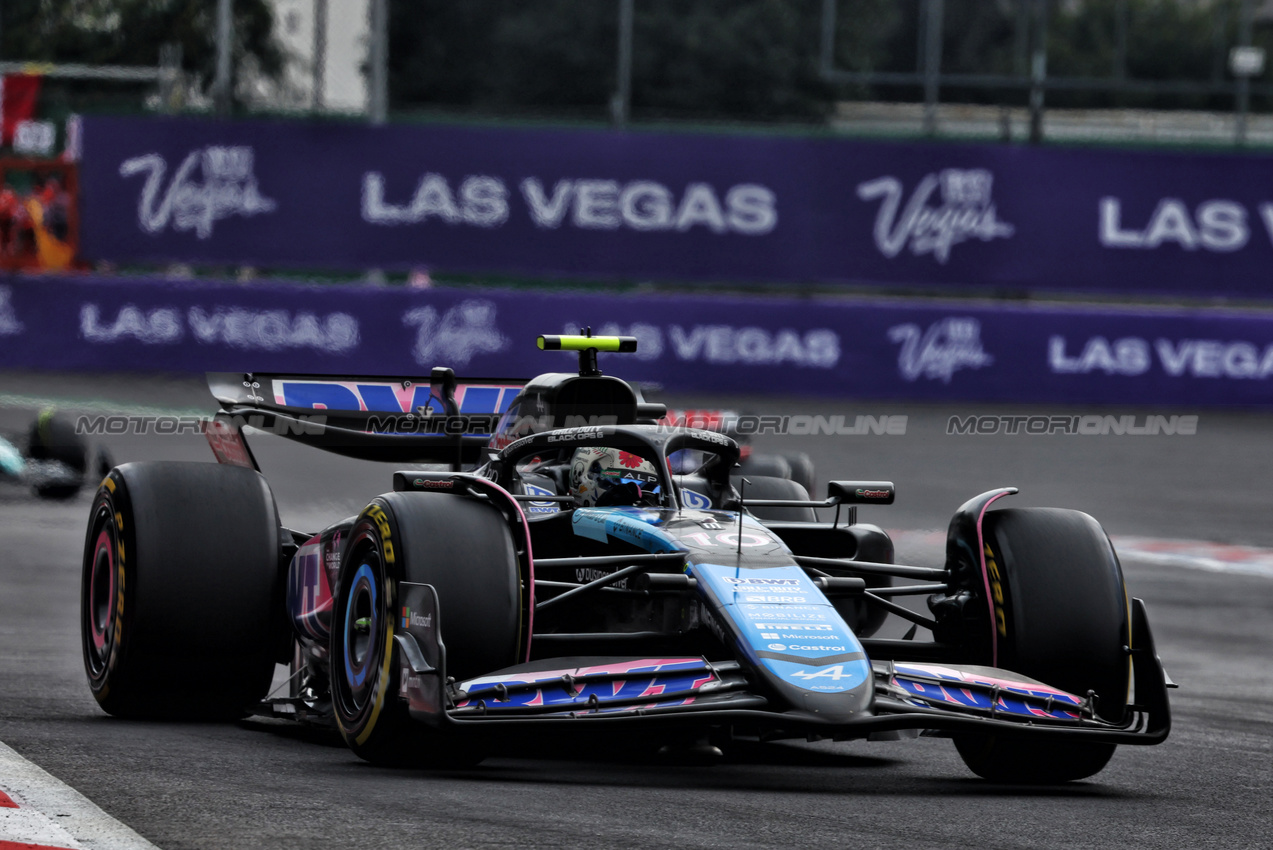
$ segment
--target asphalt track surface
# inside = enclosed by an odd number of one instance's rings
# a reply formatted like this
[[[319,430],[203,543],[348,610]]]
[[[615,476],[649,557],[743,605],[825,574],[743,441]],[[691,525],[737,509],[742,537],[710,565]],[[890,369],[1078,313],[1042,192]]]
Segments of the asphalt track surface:
[[[965,769],[948,741],[737,746],[713,767],[676,766],[639,753],[614,754],[584,746],[500,755],[467,772],[389,771],[362,764],[332,736],[269,720],[224,724],[118,722],[98,709],[85,684],[77,627],[80,560],[90,495],[63,503],[40,503],[12,486],[0,489],[0,739],[161,848],[618,847],[1273,847],[1273,578],[1123,561],[1130,592],[1146,600],[1163,663],[1181,688],[1172,692],[1174,732],[1162,747],[1121,748],[1108,768],[1089,781],[1051,788],[1015,788],[984,783]],[[1098,517],[1112,534],[1273,547],[1272,416],[1257,413],[859,404],[751,399],[693,399],[696,405],[724,404],[761,413],[907,415],[905,436],[765,437],[762,448],[814,453],[820,478],[892,479],[898,483],[897,505],[863,512],[861,519],[899,530],[940,530],[963,500],[994,486],[1018,485],[1016,504],[1078,507]],[[352,463],[263,436],[254,442],[287,524],[308,529],[353,512],[389,485],[389,467]],[[0,373],[0,431],[25,428],[36,397],[212,412],[210,399],[197,381]],[[1087,414],[1199,414],[1195,436],[947,436],[951,414]],[[212,459],[201,437],[108,438],[115,460]],[[937,534],[901,534],[898,558],[911,563],[939,563]]]

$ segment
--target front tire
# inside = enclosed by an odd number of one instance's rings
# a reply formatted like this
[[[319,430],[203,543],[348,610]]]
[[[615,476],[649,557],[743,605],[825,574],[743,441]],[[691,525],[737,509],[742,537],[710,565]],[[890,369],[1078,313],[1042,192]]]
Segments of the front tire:
[[[337,724],[347,744],[359,757],[381,766],[449,767],[476,764],[483,754],[471,744],[411,719],[407,705],[399,696],[401,663],[395,641],[400,603],[399,583],[403,581],[432,585],[438,593],[438,619],[445,629],[446,675],[458,681],[517,663],[523,595],[513,537],[502,515],[488,505],[459,496],[434,493],[389,493],[376,498],[360,515],[351,530],[342,560],[335,598],[334,619],[330,649],[333,703]]]
[[[1119,560],[1103,529],[1092,517],[1077,511],[1046,508],[993,510],[984,517],[985,559],[992,597],[986,617],[993,606],[996,655],[981,660],[1083,697],[1096,694],[1096,712],[1101,719],[1116,723],[1124,718],[1128,703],[1131,659],[1125,648],[1131,645],[1129,606]],[[992,781],[1016,783],[1055,783],[1088,778],[1103,769],[1114,753],[1114,744],[1042,740],[1006,735],[960,735],[954,739],[959,753],[972,772]]]
[[[84,663],[93,695],[104,710],[118,717],[164,719],[230,719],[242,716],[267,693],[273,675],[275,650],[280,644],[282,606],[279,593],[280,532],[274,500],[264,479],[253,470],[202,463],[155,462],[126,464],[111,470],[96,493],[84,549],[81,601],[81,632]]]

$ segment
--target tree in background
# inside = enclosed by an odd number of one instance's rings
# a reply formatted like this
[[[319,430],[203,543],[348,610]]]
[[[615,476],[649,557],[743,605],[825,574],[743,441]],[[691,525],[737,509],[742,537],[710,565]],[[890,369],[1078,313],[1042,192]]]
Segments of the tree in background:
[[[158,66],[161,45],[175,43],[181,46],[183,69],[192,76],[196,87],[205,91],[215,76],[216,52],[215,0],[0,0],[0,58],[16,61]],[[249,67],[271,78],[279,74],[285,60],[273,38],[273,14],[266,0],[234,0],[236,68]],[[101,85],[64,87],[82,94]]]
[[[1199,82],[1232,80],[1227,70],[1229,49],[1236,44],[1241,0],[1214,0],[1206,3],[1187,0],[1127,0],[1128,20],[1126,75],[1137,80],[1194,80]],[[1117,73],[1117,0],[1086,0],[1078,8],[1058,12],[1049,35],[1049,72],[1059,75],[1109,77]],[[1231,95],[1156,95],[1125,93],[1074,92],[1063,97],[1066,105],[1093,107],[1128,106],[1163,108],[1232,109]],[[1253,41],[1258,45],[1273,48],[1268,28],[1257,24]]]
[[[396,110],[462,110],[483,113],[551,114],[603,118],[616,85],[617,0],[542,0],[529,4],[512,0],[404,0],[391,4],[390,87]],[[817,73],[821,0],[635,0],[632,111],[637,119],[685,118],[761,120],[818,120],[836,98]],[[890,15],[891,0],[864,0],[859,24]]]
[[[391,92],[395,109],[591,118],[604,118],[615,83],[618,0],[464,0],[391,0]],[[632,112],[636,119],[680,118],[817,121],[840,99],[917,100],[923,96],[920,87],[827,85],[817,72],[822,0],[635,0]],[[1236,40],[1238,0],[1126,0],[1129,11],[1126,71],[1134,79],[1228,80],[1227,53]],[[1029,42],[1022,27],[1032,15],[1035,0],[945,0],[941,67],[946,73],[1025,75],[1029,67]],[[836,68],[912,72],[919,68],[921,0],[837,0]],[[1118,0],[1049,0],[1048,65],[1049,75],[1112,78],[1116,72]],[[1231,95],[1149,95],[1053,90],[1047,97],[1051,106],[1130,106],[1231,108]],[[975,89],[944,86],[943,101],[1024,104],[1027,94],[1024,88]],[[1257,24],[1256,43],[1273,48],[1272,33]]]
[[[1048,0],[1047,66],[1050,77],[1113,78],[1118,72],[1118,8],[1124,2],[1127,10],[1126,77],[1138,80],[1189,80],[1201,82],[1231,80],[1227,70],[1228,49],[1237,43],[1238,0]],[[1029,69],[1029,40],[1018,28],[1030,25],[1036,0],[945,0],[941,69],[946,73],[1024,75]],[[1086,107],[1232,108],[1231,95],[1136,94],[1127,92],[1049,91],[1047,100],[1051,106]],[[914,71],[918,66],[919,1],[896,3],[896,13],[879,35],[878,51],[885,59],[879,70]],[[956,102],[1025,103],[1024,89],[967,89],[944,86],[941,99]],[[868,93],[879,98],[918,98],[920,91],[891,88]],[[1254,43],[1273,48],[1268,28],[1257,24]],[[853,0],[841,0],[841,8],[851,7]]]
[[[390,94],[394,111],[600,120],[606,118],[615,89],[619,0],[390,0]],[[822,0],[635,0],[632,113],[635,120],[722,120],[818,122],[842,99],[919,100],[921,87],[829,85],[818,74]],[[0,58],[38,61],[157,65],[162,44],[177,43],[196,90],[207,91],[215,72],[215,0],[0,0]],[[1129,10],[1126,71],[1134,79],[1228,80],[1227,53],[1236,40],[1239,0],[1122,0]],[[947,73],[1025,74],[1029,47],[1020,30],[1036,0],[945,0],[941,68]],[[922,0],[837,0],[836,68],[913,72],[918,66]],[[1051,76],[1112,77],[1116,71],[1118,0],[1049,0],[1048,66]],[[235,0],[236,66],[245,77],[279,79],[285,59],[273,38],[271,0]],[[1231,108],[1232,95],[1149,95],[1055,90],[1048,93],[1049,106],[1131,106]],[[46,104],[61,98],[68,108],[140,108],[138,90],[50,80],[43,97]],[[946,85],[940,95],[944,102],[1025,103],[1025,89],[967,89]],[[1273,48],[1273,33],[1257,22],[1256,43]]]

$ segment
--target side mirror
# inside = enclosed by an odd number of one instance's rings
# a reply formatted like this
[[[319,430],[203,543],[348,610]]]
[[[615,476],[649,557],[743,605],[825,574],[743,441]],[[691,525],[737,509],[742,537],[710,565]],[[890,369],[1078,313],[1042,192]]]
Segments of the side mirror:
[[[893,482],[887,481],[830,481],[827,488],[828,501],[833,500],[841,504],[857,505],[862,504],[887,505],[894,503],[895,489]]]

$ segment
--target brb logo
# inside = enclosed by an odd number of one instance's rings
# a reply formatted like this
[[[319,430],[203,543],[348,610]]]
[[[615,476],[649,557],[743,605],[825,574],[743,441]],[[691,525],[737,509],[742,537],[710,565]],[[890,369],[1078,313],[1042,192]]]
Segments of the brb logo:
[[[979,320],[968,317],[947,317],[929,326],[922,334],[918,325],[908,323],[890,328],[888,332],[890,341],[902,343],[898,361],[899,372],[905,380],[913,382],[922,376],[929,379],[939,379],[949,384],[955,371],[964,368],[979,368],[993,364],[994,358],[982,349]]]
[[[167,160],[155,152],[127,160],[120,165],[119,174],[125,178],[140,174],[146,175],[138,205],[138,223],[146,233],[160,234],[170,225],[177,231],[194,230],[200,240],[212,237],[214,222],[236,215],[245,217],[273,212],[277,204],[261,194],[254,172],[254,150],[250,147],[209,146],[189,153],[164,189],[164,181],[168,168]]]
[[[932,254],[939,263],[946,264],[954,245],[974,238],[986,242],[999,238],[1009,238],[1016,232],[1013,226],[998,219],[991,195],[993,175],[986,169],[945,169],[938,173],[925,175],[902,210],[903,185],[896,177],[885,176],[857,185],[857,196],[864,201],[883,199],[875,220],[873,235],[877,248],[888,258],[895,258],[906,246],[915,255]],[[939,188],[941,204],[929,204]]]

